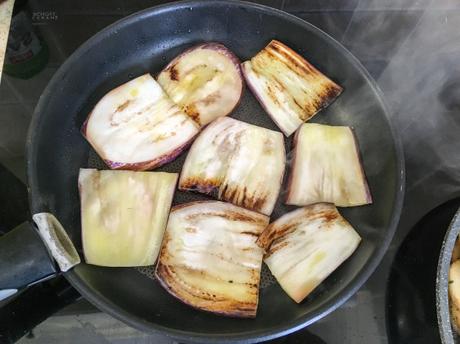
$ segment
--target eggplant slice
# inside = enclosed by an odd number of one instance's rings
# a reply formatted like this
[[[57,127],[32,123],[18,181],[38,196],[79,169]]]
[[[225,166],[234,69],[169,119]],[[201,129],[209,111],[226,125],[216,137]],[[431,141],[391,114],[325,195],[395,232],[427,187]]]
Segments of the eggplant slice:
[[[179,205],[173,208],[170,215],[156,270],[156,276],[164,288],[171,294],[186,304],[202,310],[235,317],[255,317],[257,311],[260,275],[263,251],[256,243],[257,237],[268,226],[269,217],[227,203],[216,201],[204,201]]]
[[[449,271],[449,284],[448,288],[449,296],[449,302],[452,321],[453,329],[460,335],[460,260],[455,260],[451,265]]]
[[[178,177],[177,173],[154,172],[112,171],[100,171],[93,169],[80,169],[78,184],[80,193],[81,207],[82,240],[85,259],[88,264],[113,267],[145,266],[154,264],[159,252]]]
[[[179,190],[197,191],[267,215],[271,214],[279,194],[285,167],[285,152],[283,136],[281,133],[236,120],[225,116],[216,120],[205,129],[194,142],[188,154],[182,170],[179,185]]]
[[[279,41],[272,40],[268,45],[250,60],[242,64],[243,74],[247,83],[260,103],[285,135],[289,136],[304,122],[308,120],[321,110],[325,108],[339,96],[343,89],[319,71],[301,56]]]
[[[169,96],[177,104],[202,127],[217,118],[228,115],[238,104],[242,94],[243,86],[243,78],[241,72],[239,59],[226,47],[218,43],[205,43],[191,48],[178,56],[168,64],[158,76],[157,80]]]
[[[299,303],[306,297],[356,250],[361,240],[360,236],[353,228],[340,214],[334,205],[326,203],[319,203],[310,206],[298,209],[286,214],[269,225],[260,236],[257,243],[266,250],[264,261],[283,289],[295,302]]]
[[[175,105],[165,93],[157,82],[149,74],[145,74],[114,89],[105,95],[96,105],[83,126],[82,133],[95,150],[111,169],[145,170],[156,168],[176,158],[189,144],[199,131],[199,126]]]
[[[307,123],[303,125],[295,135],[294,146],[293,164],[288,183],[287,204],[302,206],[322,202],[328,202],[343,207],[357,206],[373,203],[359,155],[359,148],[354,133],[350,127],[340,126],[331,126]]]

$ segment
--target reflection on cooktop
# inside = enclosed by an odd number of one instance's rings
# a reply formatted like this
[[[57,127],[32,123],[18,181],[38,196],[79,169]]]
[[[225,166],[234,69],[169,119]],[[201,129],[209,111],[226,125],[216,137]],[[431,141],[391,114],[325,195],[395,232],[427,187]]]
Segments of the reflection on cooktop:
[[[386,318],[389,343],[403,343],[425,344],[441,343],[437,324],[435,291],[437,264],[444,236],[452,218],[460,205],[460,199],[455,199],[444,204],[433,210],[424,217],[411,230],[399,248],[390,272],[386,297]]]

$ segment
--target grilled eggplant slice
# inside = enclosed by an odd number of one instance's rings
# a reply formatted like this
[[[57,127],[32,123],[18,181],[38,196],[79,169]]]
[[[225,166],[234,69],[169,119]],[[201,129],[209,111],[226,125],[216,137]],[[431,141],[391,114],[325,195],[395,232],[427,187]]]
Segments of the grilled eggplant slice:
[[[460,283],[460,260],[457,260],[451,264],[449,272],[449,299],[451,316],[452,320],[452,324],[456,332],[460,334]]]
[[[460,259],[460,239],[458,236],[457,238],[452,252],[451,263],[455,262],[455,261]]]
[[[460,307],[460,260],[458,260],[451,264],[449,272],[449,295],[454,305],[455,304],[459,309]]]
[[[82,239],[85,259],[88,264],[113,267],[145,266],[154,264],[159,252],[178,176],[176,173],[119,171],[100,171],[93,169],[80,169],[79,184],[81,207]]]
[[[148,73],[118,87],[106,94],[96,105],[83,126],[82,133],[95,150],[111,169],[146,170],[161,166],[177,157],[189,144],[199,131],[199,126],[192,120],[173,103],[158,84]]]
[[[243,86],[243,78],[241,74],[240,61],[231,51],[221,44],[217,43],[205,43],[191,48],[178,56],[166,66],[156,79],[170,97],[177,104],[202,127],[217,118],[228,115],[238,104],[242,94]]]
[[[450,299],[450,304],[449,306],[451,318],[451,323],[453,328],[457,334],[458,335],[460,335],[460,308],[458,308],[454,303],[453,305],[451,300]]]
[[[286,214],[269,225],[260,236],[257,243],[266,250],[264,261],[283,289],[295,302],[299,303],[307,296],[355,251],[362,239],[352,227],[340,214],[334,205],[326,203],[319,203],[307,207],[301,208]]]
[[[277,132],[239,121],[228,117],[218,119],[212,123],[201,133],[192,146],[188,154],[182,170],[178,189],[205,193],[220,199],[268,215],[272,213],[275,204],[280,190],[285,167],[285,153],[283,135]]]
[[[205,201],[179,205],[173,208],[170,215],[156,270],[156,276],[168,292],[183,302],[199,309],[224,315],[238,317],[255,317],[258,303],[258,293],[263,251],[256,243],[257,238],[268,224],[268,217],[227,203],[216,201]]]
[[[243,74],[247,83],[260,103],[285,135],[289,136],[304,122],[308,120],[321,110],[325,108],[339,96],[343,89],[324,75],[297,53],[279,41],[272,40],[268,45],[250,60],[242,64]]]
[[[320,125],[322,124],[303,124],[296,134],[294,142],[294,153],[292,170],[289,176],[287,199],[286,203],[299,206],[322,202],[329,202],[342,207],[357,206],[372,203],[372,199],[361,163],[359,155],[359,149],[353,132],[350,127]]]

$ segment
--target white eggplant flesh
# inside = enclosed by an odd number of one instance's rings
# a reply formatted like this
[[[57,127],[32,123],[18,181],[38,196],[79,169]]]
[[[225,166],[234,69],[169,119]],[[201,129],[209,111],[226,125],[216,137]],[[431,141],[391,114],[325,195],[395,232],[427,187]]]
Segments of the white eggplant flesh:
[[[228,115],[239,103],[243,89],[243,78],[241,72],[239,59],[228,49],[221,44],[211,42],[192,47],[178,56],[168,64],[158,76],[157,80],[173,101],[177,104],[202,127],[217,118]]]
[[[234,317],[255,317],[257,309],[261,266],[263,257],[263,249],[256,244],[257,238],[269,223],[269,217],[227,203],[216,201],[205,201],[179,205],[173,208],[170,215],[156,270],[156,277],[169,293],[188,305],[206,311]]]
[[[458,308],[460,308],[460,260],[457,260],[451,264],[449,271],[449,295],[452,303]]]
[[[329,105],[339,96],[343,89],[319,71],[301,56],[279,41],[272,40],[268,45],[251,59],[242,64],[242,71],[248,85],[262,106],[285,135],[289,136],[304,122],[308,120],[321,110]]]
[[[450,303],[449,306],[451,318],[451,324],[455,332],[459,335],[460,335],[460,308],[459,308],[454,304]]]
[[[178,177],[177,173],[153,172],[116,171],[100,171],[93,169],[80,169],[78,185],[80,193],[81,207],[82,240],[85,259],[88,264],[111,267],[125,267],[153,265],[158,255],[167,221]]]
[[[98,154],[111,169],[144,170],[156,168],[174,159],[189,145],[191,141],[199,132],[199,126],[184,113],[165,93],[157,82],[149,74],[145,74],[114,89],[105,95],[96,105],[83,126],[82,133]]]
[[[454,247],[452,252],[451,263],[455,262],[455,261],[460,259],[460,237],[457,237]]]
[[[281,133],[236,120],[228,117],[224,117],[216,120],[203,130],[192,146],[188,154],[181,173],[179,184],[179,189],[204,193],[225,201],[268,215],[272,213],[275,204],[280,190],[285,168],[285,152],[283,136]]]
[[[455,260],[451,265],[449,271],[449,286],[448,284],[449,301],[451,316],[451,321],[454,328],[457,333],[460,333],[459,328],[460,330],[460,260]]]
[[[319,203],[310,206],[298,209],[286,214],[269,225],[258,239],[258,244],[266,250],[264,261],[283,289],[295,302],[299,303],[306,297],[355,251],[361,240],[360,236],[353,228],[340,214],[334,205],[326,203]]]
[[[329,202],[341,207],[357,206],[373,203],[364,171],[360,160],[359,149],[354,133],[350,127],[340,126],[332,126],[308,123],[303,125],[296,134],[294,142],[294,150],[292,170],[289,176],[287,198],[286,203],[299,206],[313,204],[319,202]]]

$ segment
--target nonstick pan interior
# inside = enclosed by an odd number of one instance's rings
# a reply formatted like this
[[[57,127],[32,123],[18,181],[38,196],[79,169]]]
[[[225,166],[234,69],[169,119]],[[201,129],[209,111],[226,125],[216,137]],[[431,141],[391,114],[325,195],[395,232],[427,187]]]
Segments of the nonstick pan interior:
[[[89,40],[71,56],[56,74],[44,92],[36,109],[28,137],[28,177],[32,212],[50,211],[60,220],[81,253],[80,211],[77,184],[78,170],[82,167],[105,167],[80,133],[80,127],[97,100],[112,88],[146,72],[156,74],[168,61],[188,47],[204,41],[215,41],[225,44],[243,61],[251,57],[272,39],[278,39],[297,51],[345,89],[339,99],[315,117],[312,122],[353,126],[358,139],[364,166],[374,201],[373,205],[340,210],[362,236],[363,241],[355,253],[301,304],[295,304],[267,274],[264,278],[257,317],[251,320],[226,318],[194,310],[173,298],[145,271],[132,268],[105,268],[81,264],[65,276],[89,300],[101,309],[142,330],[159,330],[176,337],[194,341],[238,340],[253,341],[271,338],[294,331],[315,321],[339,306],[361,286],[378,264],[392,237],[398,221],[403,197],[403,160],[399,141],[391,127],[381,95],[366,72],[353,56],[331,38],[311,25],[295,17],[267,7],[247,3],[219,1],[177,2],[147,10],[124,19],[107,28]],[[241,104],[230,116],[268,128],[278,130],[246,88]],[[177,192],[174,203],[205,198],[200,195]],[[185,157],[185,152],[174,162],[160,169],[167,171],[179,171]],[[271,218],[275,219],[290,209],[279,202]]]

